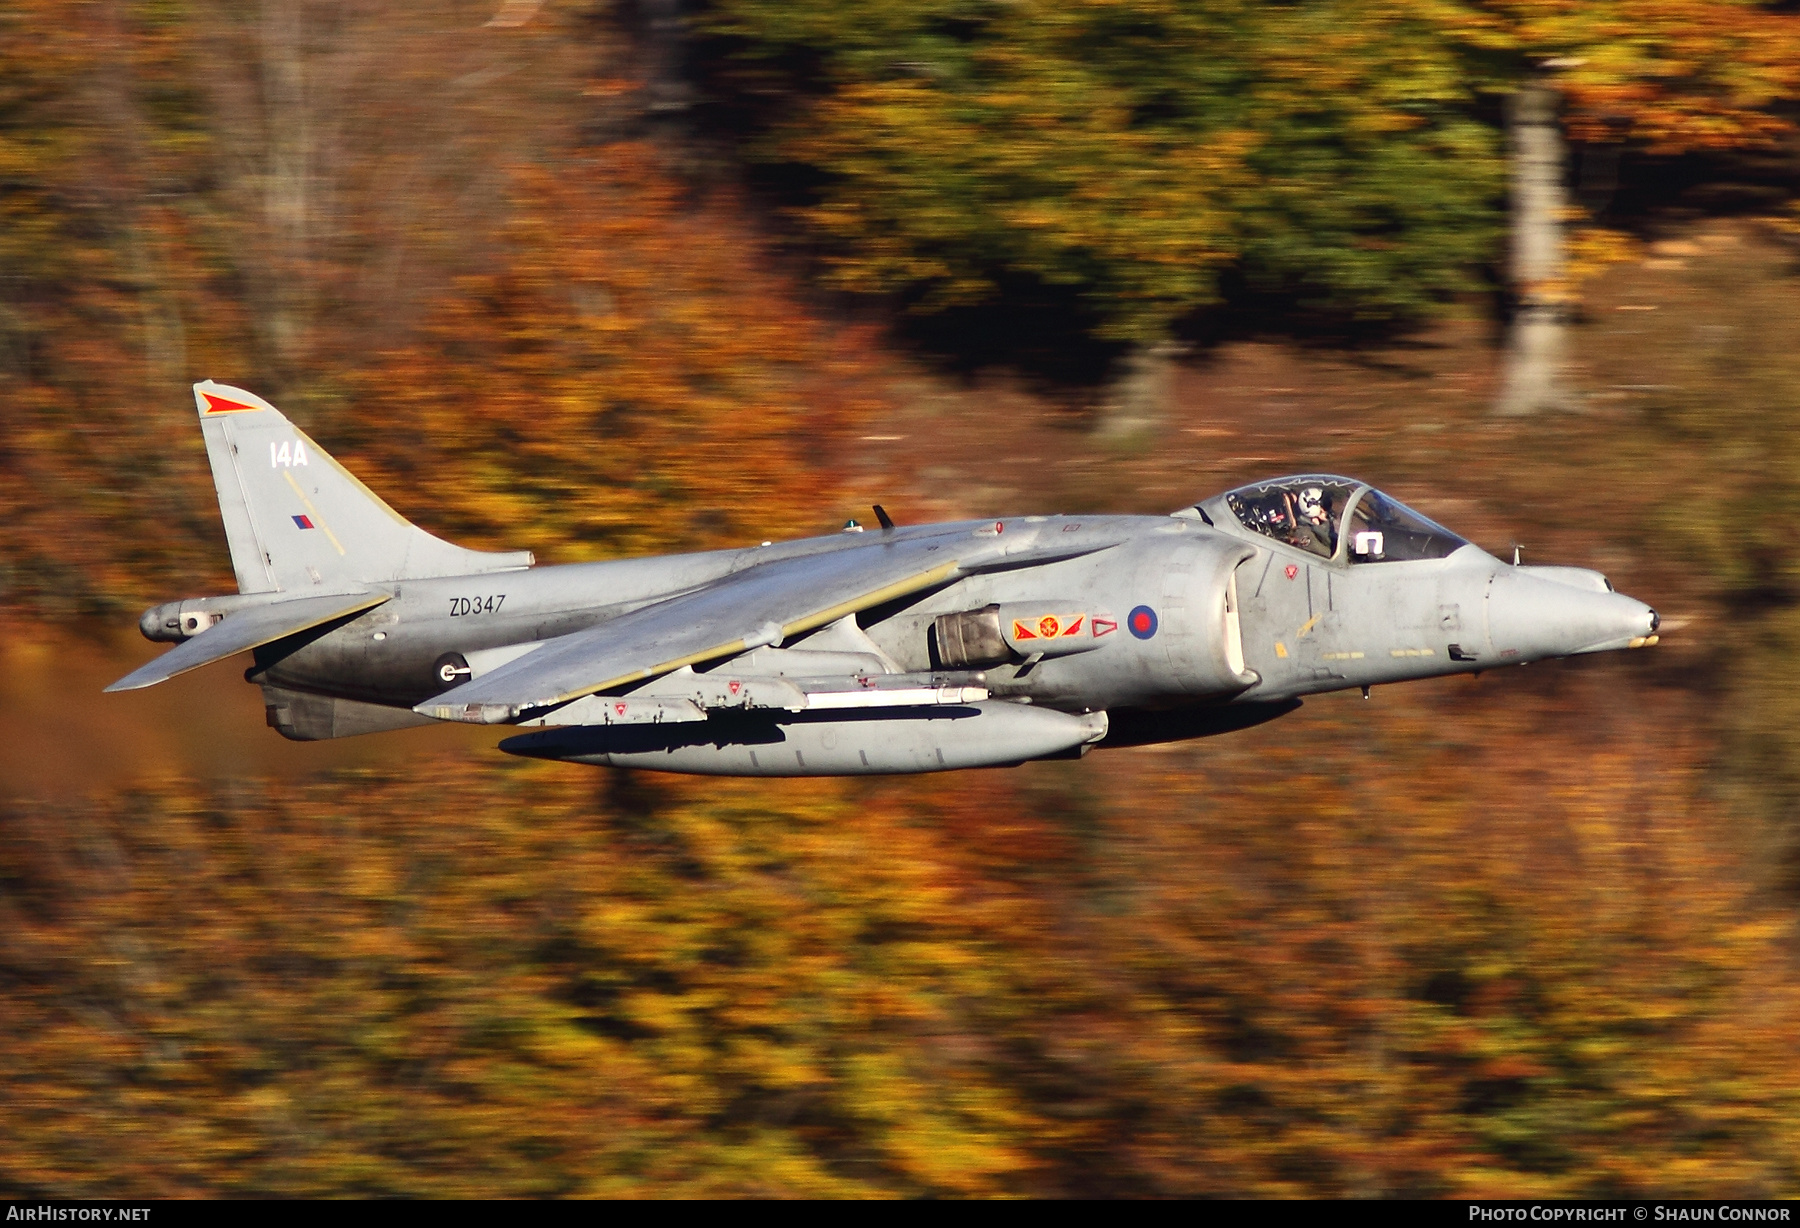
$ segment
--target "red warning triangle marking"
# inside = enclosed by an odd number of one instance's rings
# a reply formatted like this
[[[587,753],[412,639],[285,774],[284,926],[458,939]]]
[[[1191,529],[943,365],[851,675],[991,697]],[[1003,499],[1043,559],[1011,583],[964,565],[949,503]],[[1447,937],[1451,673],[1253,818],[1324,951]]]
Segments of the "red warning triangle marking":
[[[247,412],[255,412],[257,407],[225,399],[203,391],[201,395],[207,403],[208,408],[205,412],[209,415],[226,413]]]

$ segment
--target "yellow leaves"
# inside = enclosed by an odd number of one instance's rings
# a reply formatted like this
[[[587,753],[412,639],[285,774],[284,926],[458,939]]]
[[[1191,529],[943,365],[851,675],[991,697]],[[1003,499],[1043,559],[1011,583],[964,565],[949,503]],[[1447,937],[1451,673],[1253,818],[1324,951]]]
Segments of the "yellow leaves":
[[[1707,796],[1707,748],[1667,734],[1681,711],[1638,690],[1584,702],[1620,727],[1570,729],[1564,695],[1502,682],[1483,705],[1383,696],[1377,717],[1346,718],[1325,698],[1278,726],[1159,755],[1105,751],[1082,763],[900,782],[634,781],[576,768],[400,753],[393,768],[299,786],[287,800],[169,780],[134,797],[0,811],[0,1011],[9,1032],[0,1060],[0,1184],[77,1193],[515,1194],[1582,1193],[1586,1179],[1634,1190],[1782,1189],[1798,1141],[1791,919],[1770,912],[1719,838],[1726,816]],[[371,482],[452,535],[565,560],[802,532],[834,497],[837,432],[882,412],[863,341],[838,342],[757,259],[733,199],[689,201],[645,149],[613,144],[602,158],[519,172],[491,266],[429,304],[427,336],[372,363],[327,419]],[[1146,267],[1200,268],[1219,257],[1219,213],[1186,230],[1192,195],[1232,181],[1261,138],[1247,127],[1165,147],[1132,128],[1116,98],[1078,112],[1079,66],[958,99],[915,79],[844,92],[831,129],[791,136],[856,175],[879,170],[839,134],[863,123],[896,158],[949,149],[960,174],[1044,175],[1042,193],[976,213],[1044,241],[1029,259],[1060,277],[1055,253],[1133,251]],[[74,461],[131,433],[122,381],[79,396],[8,385],[8,448],[68,481],[105,485]],[[1704,45],[1596,51],[1575,82],[1588,112],[1656,105],[1678,73],[1728,80]],[[84,565],[119,522],[60,509],[35,480],[0,484],[9,550],[27,530]],[[987,292],[964,263],[877,233],[841,274],[863,288],[937,279],[952,300]],[[1395,69],[1345,129],[1360,140],[1400,128],[1413,101],[1454,95],[1424,58],[1395,50]],[[1432,5],[1472,41],[1517,50],[1524,7]],[[884,202],[942,239],[968,220],[938,192]],[[880,230],[877,205],[834,196],[813,217],[826,234]],[[1309,83],[1299,43],[1278,67],[1294,101],[1355,79],[1335,61]],[[1578,272],[1630,254],[1620,235],[1576,232]],[[1538,39],[1574,40],[1581,6],[1529,7]],[[169,480],[210,527],[210,490],[198,456]],[[1003,117],[1009,141],[982,147],[960,109],[978,103]],[[90,373],[127,367],[91,338],[70,337]],[[1700,108],[1681,131],[1731,134],[1743,118]],[[117,595],[157,572],[115,561],[101,588]],[[1085,179],[1057,164],[1065,140],[1099,171]],[[152,470],[178,461],[132,444],[124,452]],[[1625,5],[1589,38],[1623,38]],[[1152,298],[1148,276],[1108,292]],[[221,362],[223,328],[194,351]],[[1794,725],[1767,695],[1766,727]],[[1321,49],[1369,51],[1347,32]]]
[[[532,1051],[535,1056],[549,1064],[573,1071],[597,1069],[614,1057],[616,1047],[571,1023],[543,1028],[532,1037]]]
[[[721,1072],[732,1078],[745,1080],[774,1091],[789,1092],[823,1086],[829,1082],[829,1075],[808,1054],[759,1036],[732,1037],[719,1056]]]
[[[84,937],[58,947],[67,983],[110,1004],[109,1031],[81,1030],[50,1016],[7,1007],[18,1041],[0,1067],[28,1060],[47,1093],[31,1103],[72,1130],[131,1130],[144,1114],[176,1114],[190,1143],[132,1178],[132,1190],[494,1191],[993,1192],[1026,1161],[1006,1139],[1029,1127],[1010,1092],[990,1084],[966,1051],[933,1039],[953,1026],[944,991],[981,994],[978,958],[957,926],[937,839],[889,808],[850,808],[836,786],[797,786],[785,813],[735,785],[649,790],[648,813],[591,820],[591,792],[557,772],[438,759],[415,780],[368,777],[308,788],[264,821],[267,803],[190,797],[183,785],[164,786],[127,830],[129,882],[95,862],[75,921]],[[38,1127],[28,1142],[0,1125],[0,1165],[11,1178],[111,1162],[69,1151],[74,1133]],[[85,1086],[88,1069],[126,1070],[160,1047],[169,1050],[154,1101],[100,1102]],[[879,1182],[831,1176],[816,1147],[872,1156]],[[454,813],[420,826],[407,816],[439,813],[445,790],[458,798]],[[78,827],[80,840],[117,839],[106,825]],[[289,1165],[286,1138],[316,1139]],[[912,937],[879,938],[883,926],[917,927]],[[247,870],[262,887],[237,889]]]
[[[1514,47],[1539,57],[1555,57],[1556,73],[1573,106],[1567,120],[1573,137],[1597,141],[1636,140],[1660,155],[1765,142],[1789,126],[1767,108],[1800,86],[1800,25],[1793,17],[1744,0],[1624,0],[1572,6],[1526,0],[1509,6]]]
[[[1609,267],[1642,258],[1642,244],[1634,237],[1624,232],[1601,226],[1577,225],[1568,230],[1566,242],[1567,258],[1566,268],[1567,280],[1578,296],[1581,286],[1597,277]]]

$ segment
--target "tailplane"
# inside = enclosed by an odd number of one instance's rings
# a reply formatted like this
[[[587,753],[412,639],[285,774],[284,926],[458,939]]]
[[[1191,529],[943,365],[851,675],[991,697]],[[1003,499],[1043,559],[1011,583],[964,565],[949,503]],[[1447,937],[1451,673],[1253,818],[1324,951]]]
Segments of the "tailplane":
[[[535,561],[529,552],[492,553],[469,550],[438,539],[404,519],[266,401],[241,389],[204,380],[193,387],[240,593],[346,591],[366,583],[493,572],[528,567]]]

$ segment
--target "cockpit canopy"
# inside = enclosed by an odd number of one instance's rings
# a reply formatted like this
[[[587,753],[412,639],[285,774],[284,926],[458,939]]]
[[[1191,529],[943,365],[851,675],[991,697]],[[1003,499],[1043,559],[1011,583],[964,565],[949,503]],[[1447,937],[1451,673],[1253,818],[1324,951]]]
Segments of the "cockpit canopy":
[[[1446,557],[1467,541],[1366,484],[1335,475],[1314,474],[1286,477],[1239,487],[1208,503],[1220,505],[1249,530],[1327,559],[1347,558],[1351,563],[1421,560]]]

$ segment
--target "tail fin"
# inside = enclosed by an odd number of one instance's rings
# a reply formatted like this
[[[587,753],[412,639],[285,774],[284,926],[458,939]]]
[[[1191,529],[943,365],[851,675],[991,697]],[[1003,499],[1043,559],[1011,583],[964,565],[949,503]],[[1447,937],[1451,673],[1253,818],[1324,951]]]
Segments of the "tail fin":
[[[342,591],[364,583],[481,573],[529,567],[534,560],[529,552],[487,553],[465,549],[438,539],[405,520],[267,402],[244,390],[204,380],[193,387],[240,593]]]

